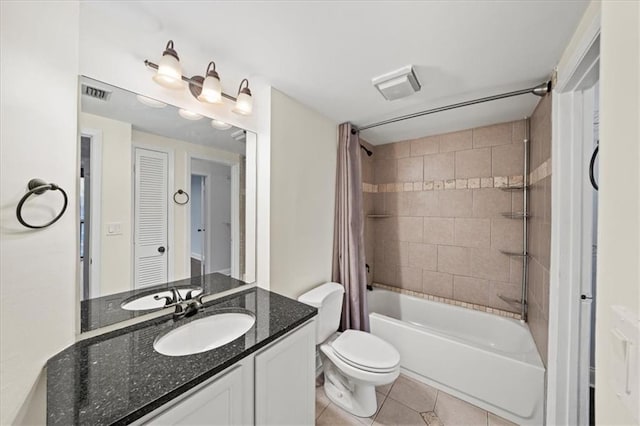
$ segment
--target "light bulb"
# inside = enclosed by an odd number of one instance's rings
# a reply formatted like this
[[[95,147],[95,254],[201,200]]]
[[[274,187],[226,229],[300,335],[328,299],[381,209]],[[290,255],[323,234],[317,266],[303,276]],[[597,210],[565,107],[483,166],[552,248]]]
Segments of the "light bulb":
[[[155,82],[164,87],[172,89],[180,89],[184,87],[182,80],[182,72],[177,53],[173,48],[173,42],[170,40],[167,45],[162,57],[159,62],[157,71],[153,78]]]

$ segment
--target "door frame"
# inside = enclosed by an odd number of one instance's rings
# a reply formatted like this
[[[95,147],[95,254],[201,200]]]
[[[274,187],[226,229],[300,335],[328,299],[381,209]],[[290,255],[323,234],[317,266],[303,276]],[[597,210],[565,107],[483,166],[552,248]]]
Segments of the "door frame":
[[[102,200],[102,130],[82,127],[80,131],[80,137],[79,144],[81,144],[81,138],[86,137],[90,138],[91,150],[90,154],[91,172],[91,190],[90,213],[91,217],[90,232],[90,244],[89,251],[91,267],[89,273],[89,295],[84,295],[88,298],[93,298],[100,297],[101,259],[101,236],[102,231],[101,226]]]
[[[192,170],[191,165],[193,159],[208,161],[231,167],[231,233],[232,245],[231,272],[232,276],[242,279],[239,275],[239,259],[240,249],[239,238],[234,238],[234,234],[239,235],[239,222],[238,218],[239,210],[239,191],[235,190],[239,188],[240,184],[239,179],[239,171],[240,161],[231,160],[195,152],[187,152],[185,168],[186,174],[185,180],[188,194],[191,194],[191,180]],[[190,269],[191,237],[191,215],[187,213],[185,223],[185,244],[187,256],[184,267]],[[186,276],[191,276],[190,270],[186,270]],[[207,247],[210,247],[210,237],[207,243]],[[207,193],[207,197],[210,197],[210,188]],[[234,270],[234,265],[238,265],[238,269]],[[207,217],[207,224],[209,223]]]
[[[168,180],[167,203],[167,248],[166,253],[168,253],[167,282],[175,281],[174,268],[175,264],[174,255],[175,248],[174,239],[174,214],[172,193],[174,186],[175,165],[174,164],[174,150],[171,148],[132,141],[131,160],[131,234],[130,247],[132,248],[131,257],[132,261],[130,274],[131,278],[131,290],[136,289],[135,284],[135,151],[137,148],[165,153],[168,155]]]
[[[585,167],[584,158],[590,154],[585,152],[585,145],[593,131],[593,115],[586,114],[589,104],[582,92],[597,81],[599,73],[600,15],[598,11],[587,24],[576,46],[574,53],[558,77],[552,100],[552,197],[551,256],[550,273],[546,421],[547,425],[578,424],[584,421],[584,401],[580,401],[580,321],[582,283],[585,273],[585,241],[591,237],[592,232],[585,236],[584,222],[588,217],[589,212],[585,212],[585,185],[590,184],[584,180]],[[587,275],[591,280],[591,270]],[[591,210],[590,204],[586,207]]]

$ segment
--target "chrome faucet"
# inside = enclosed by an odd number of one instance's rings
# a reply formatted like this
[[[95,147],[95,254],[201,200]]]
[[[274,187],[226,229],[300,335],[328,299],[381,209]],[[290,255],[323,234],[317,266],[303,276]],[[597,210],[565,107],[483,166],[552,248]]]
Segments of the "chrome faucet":
[[[182,300],[175,305],[175,310],[173,316],[174,320],[192,316],[198,313],[203,306],[202,298],[204,295],[202,294],[195,297],[186,300]]]

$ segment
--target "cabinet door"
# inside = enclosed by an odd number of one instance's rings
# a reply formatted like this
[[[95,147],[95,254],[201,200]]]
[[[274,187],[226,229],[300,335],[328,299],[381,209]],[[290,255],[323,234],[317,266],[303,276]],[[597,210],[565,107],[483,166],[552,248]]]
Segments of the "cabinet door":
[[[315,322],[311,321],[296,331],[275,343],[255,356],[255,417],[257,425],[314,425],[315,418]]]
[[[247,390],[243,388],[243,366],[238,366],[197,391],[150,420],[144,424],[153,425],[243,425],[243,403]],[[252,393],[249,388],[248,393]]]

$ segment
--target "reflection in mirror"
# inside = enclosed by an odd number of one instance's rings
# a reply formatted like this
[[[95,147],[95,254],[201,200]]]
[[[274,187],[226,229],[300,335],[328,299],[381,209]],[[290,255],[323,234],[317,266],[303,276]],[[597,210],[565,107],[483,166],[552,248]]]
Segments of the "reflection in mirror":
[[[80,77],[81,109],[79,120],[80,159],[79,166],[80,188],[80,260],[81,330],[87,331],[166,307],[182,299],[226,291],[255,280],[255,134],[209,118],[85,77]]]

